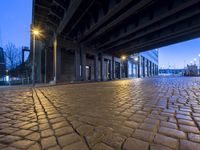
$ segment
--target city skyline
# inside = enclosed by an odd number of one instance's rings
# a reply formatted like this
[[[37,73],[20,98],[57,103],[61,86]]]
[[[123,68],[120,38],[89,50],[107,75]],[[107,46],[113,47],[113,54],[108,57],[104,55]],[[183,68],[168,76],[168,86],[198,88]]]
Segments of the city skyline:
[[[162,68],[169,69],[167,68],[176,69],[181,69],[188,64],[190,64],[190,61],[195,61],[192,59],[196,58],[196,64],[199,65],[199,60],[200,58],[198,58],[200,53],[200,38],[196,38],[191,40],[182,42],[167,46],[159,48],[159,67]]]
[[[20,1],[14,0],[8,0],[4,2],[4,4],[0,6],[0,17],[2,21],[0,25],[0,43],[3,48],[10,42],[15,44],[17,47],[28,46],[30,45],[30,28],[32,17],[32,0],[24,0]],[[198,55],[200,52],[200,38],[197,38],[192,40],[172,45],[159,48],[159,68],[169,68],[170,65],[172,69],[173,68],[177,68],[176,69],[185,67],[184,66],[184,65],[189,64],[191,60],[196,57],[198,62]],[[9,23],[14,21],[14,24]]]

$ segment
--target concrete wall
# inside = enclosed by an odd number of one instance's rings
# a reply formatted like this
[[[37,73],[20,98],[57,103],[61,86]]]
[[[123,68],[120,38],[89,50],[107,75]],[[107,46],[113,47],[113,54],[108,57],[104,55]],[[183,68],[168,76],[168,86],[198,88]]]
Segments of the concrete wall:
[[[86,68],[86,80],[94,80],[96,78],[94,77],[94,72],[96,71],[94,70],[94,65],[96,65],[94,64],[94,58],[88,58],[86,57],[86,66],[85,67],[88,66],[89,68]],[[90,69],[90,73],[88,74],[88,71]],[[90,76],[90,78],[88,78],[88,75]],[[87,75],[88,74],[88,75]]]
[[[72,51],[67,50],[63,49],[62,51],[61,49],[61,70],[60,81],[74,81],[75,79],[75,53]]]

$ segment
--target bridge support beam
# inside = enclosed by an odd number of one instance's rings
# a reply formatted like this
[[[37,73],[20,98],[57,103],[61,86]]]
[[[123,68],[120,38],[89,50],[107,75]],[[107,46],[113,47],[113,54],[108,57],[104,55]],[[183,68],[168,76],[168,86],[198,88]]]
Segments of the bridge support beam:
[[[99,73],[99,59],[98,54],[94,56],[94,77],[95,81],[96,81],[100,80],[98,79]]]
[[[74,64],[75,69],[74,67],[75,71],[75,79],[76,81],[80,81],[80,72],[81,74],[80,69],[80,65],[81,67],[80,62],[81,64],[80,59],[80,49],[75,49],[75,57],[74,62],[75,66]]]
[[[59,79],[60,75],[61,67],[61,49],[60,44],[58,40],[58,35],[55,35],[54,40],[53,47],[54,45],[54,82],[57,83]]]
[[[100,63],[101,70],[100,68],[101,72],[101,81],[104,81],[104,73],[105,69],[104,62],[104,57],[102,53],[101,54],[100,60],[101,58]]]
[[[116,71],[115,68],[116,70],[115,61],[115,57],[113,55],[112,60],[112,79],[114,80],[116,77]]]
[[[81,79],[82,81],[86,81],[86,54],[83,46],[81,46]]]

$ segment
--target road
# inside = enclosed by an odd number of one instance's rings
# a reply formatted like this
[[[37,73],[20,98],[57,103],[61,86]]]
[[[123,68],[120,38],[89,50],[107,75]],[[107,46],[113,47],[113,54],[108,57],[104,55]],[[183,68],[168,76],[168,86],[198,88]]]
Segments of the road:
[[[48,149],[49,150],[57,150],[61,149],[66,150],[122,150],[183,150],[200,150],[200,78],[180,77],[174,78],[149,78],[93,83],[63,85],[32,88],[28,87],[0,88],[0,149],[5,150],[25,149],[32,150]]]

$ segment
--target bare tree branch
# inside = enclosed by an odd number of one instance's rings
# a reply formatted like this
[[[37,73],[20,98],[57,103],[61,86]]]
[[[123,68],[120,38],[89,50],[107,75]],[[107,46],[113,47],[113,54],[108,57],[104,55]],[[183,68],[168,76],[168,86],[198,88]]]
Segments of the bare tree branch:
[[[5,53],[7,65],[8,69],[14,69],[19,65],[21,64],[21,59],[22,53],[20,49],[16,47],[13,43],[8,43],[5,47]]]

